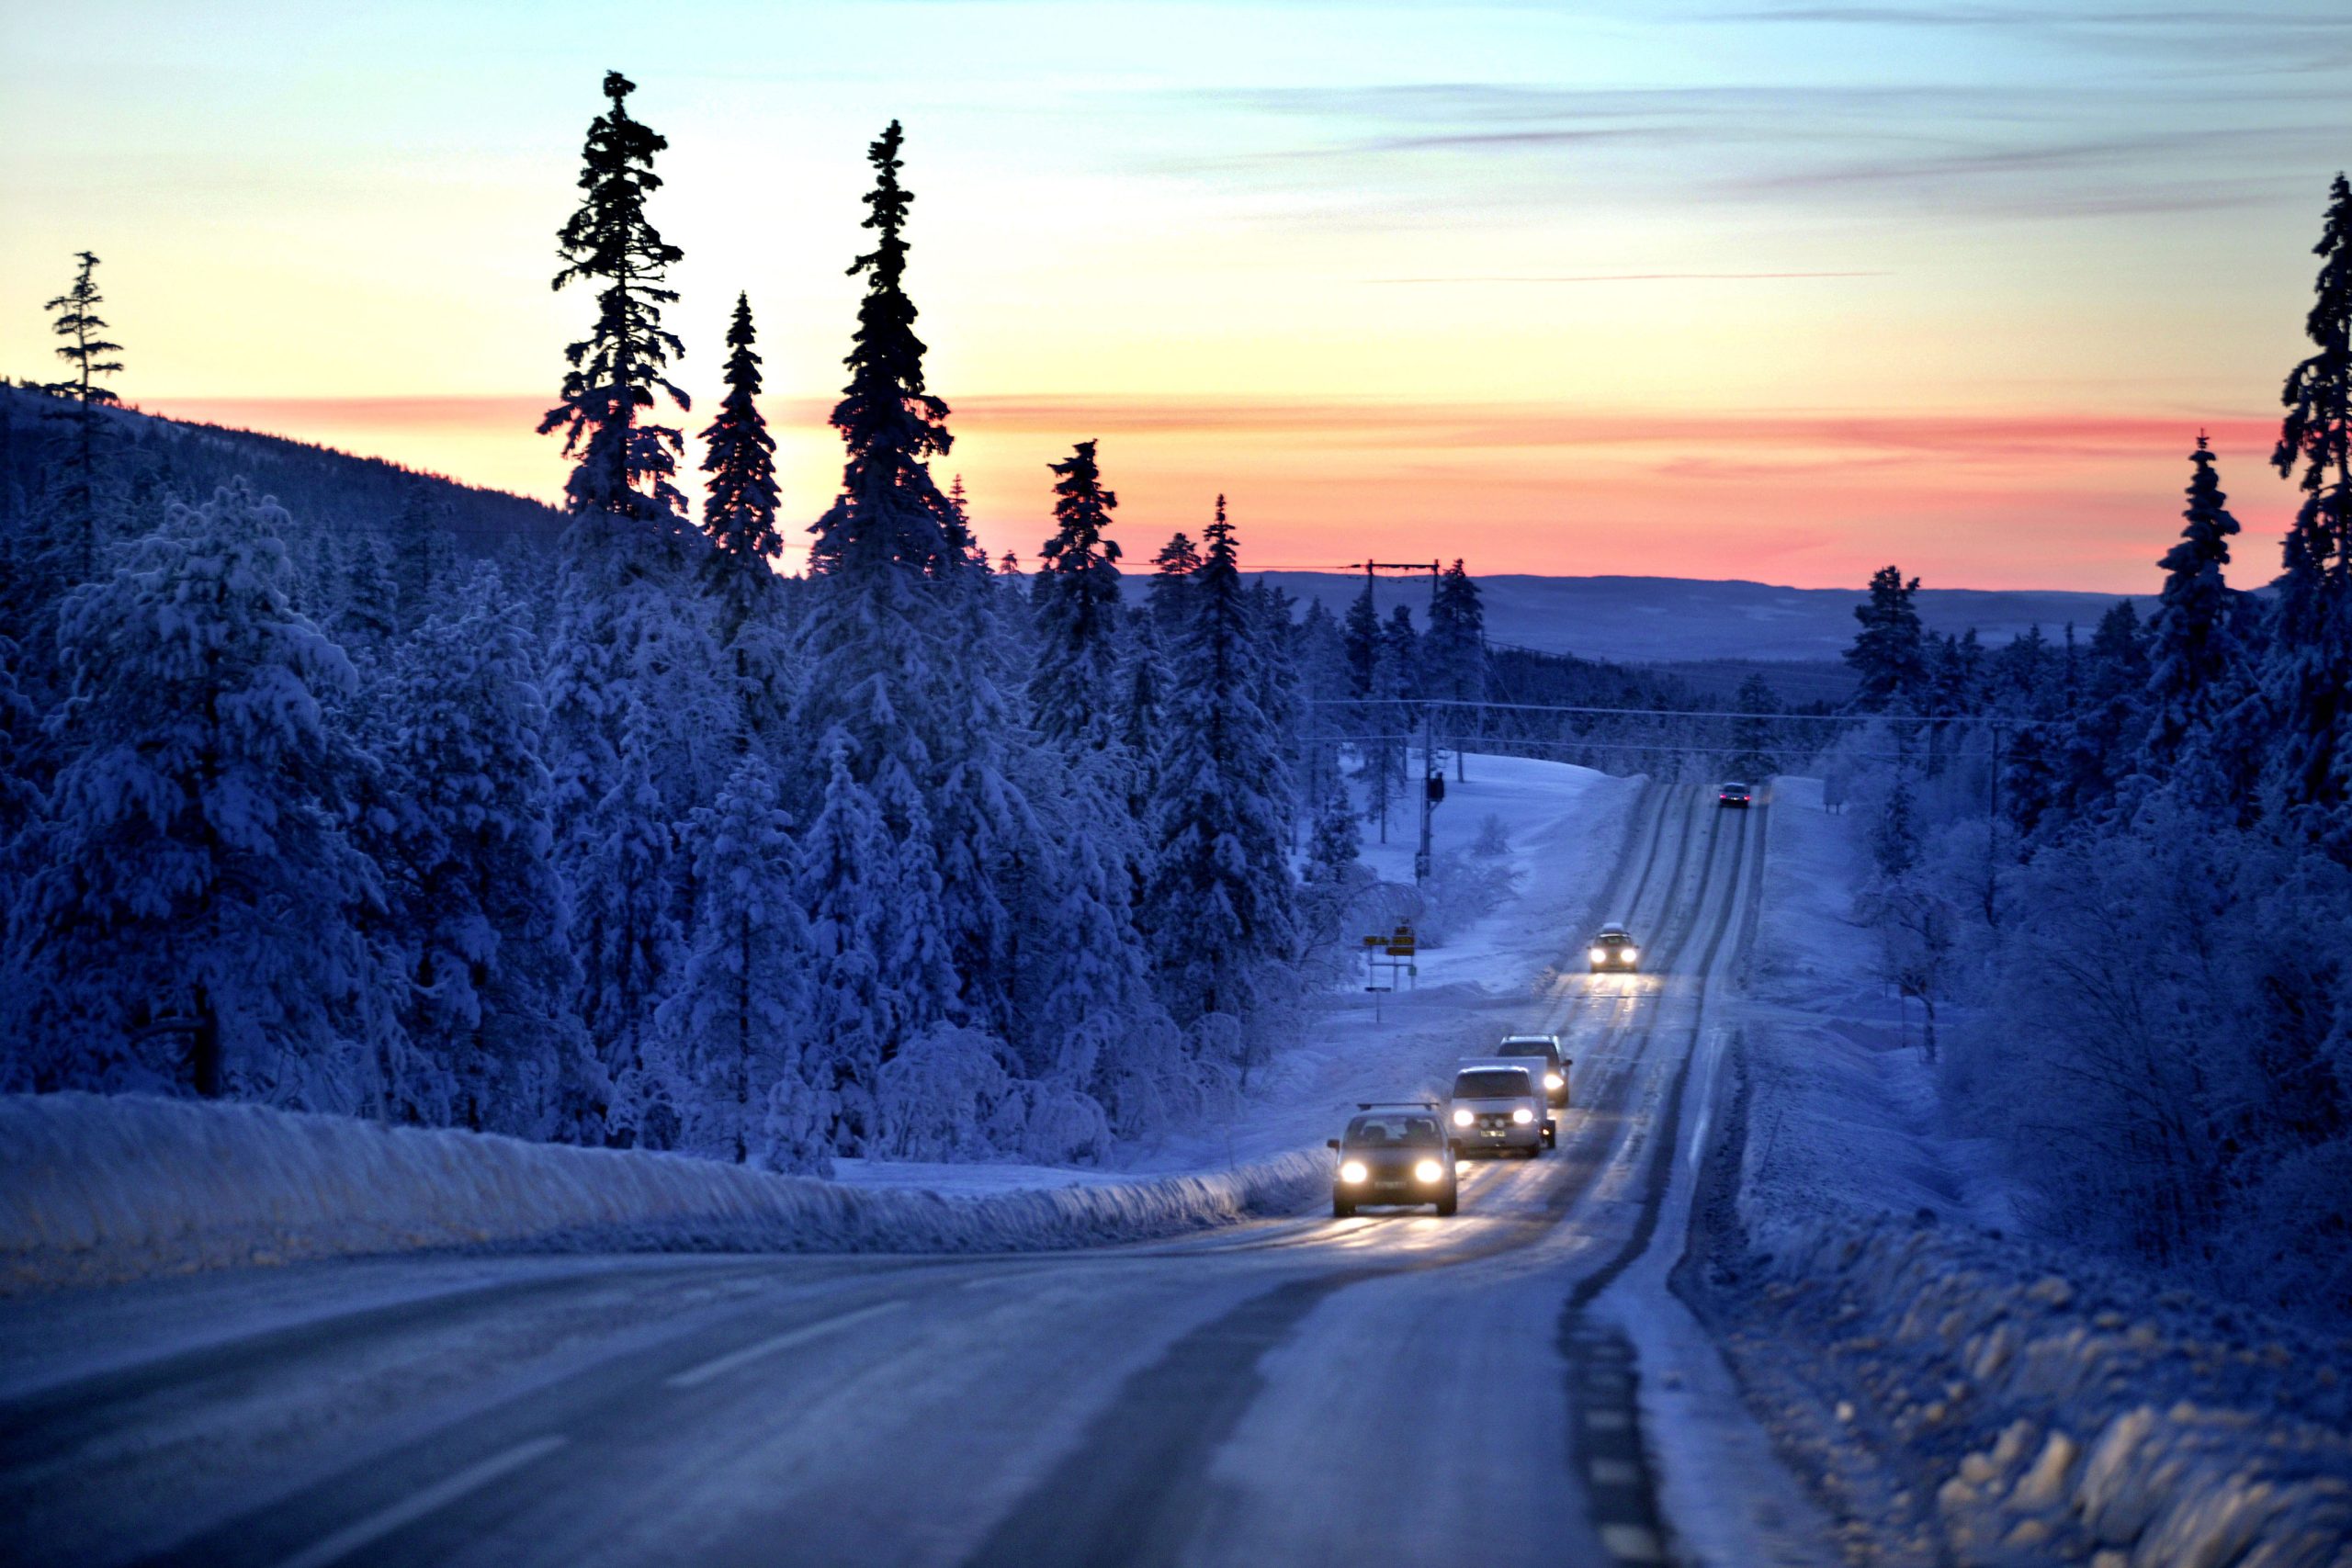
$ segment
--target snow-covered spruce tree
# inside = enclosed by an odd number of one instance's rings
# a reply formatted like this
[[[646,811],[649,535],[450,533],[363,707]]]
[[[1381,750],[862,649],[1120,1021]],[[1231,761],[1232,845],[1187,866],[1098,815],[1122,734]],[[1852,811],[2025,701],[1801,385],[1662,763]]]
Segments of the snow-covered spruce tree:
[[[1458,558],[1439,578],[1421,646],[1420,674],[1423,695],[1453,703],[1478,703],[1486,698],[1487,661],[1481,592]],[[1441,720],[1454,732],[1458,776],[1461,776],[1463,728],[1471,718],[1467,710],[1455,709],[1441,714]]]
[[[1131,819],[1140,826],[1148,821],[1164,737],[1167,690],[1170,680],[1163,640],[1158,629],[1158,619],[1147,608],[1127,613],[1115,697],[1117,737],[1127,765],[1125,795]]]
[[[684,942],[679,919],[681,870],[672,818],[653,776],[648,716],[633,694],[627,701],[612,784],[580,823],[572,869],[574,897],[573,940],[582,972],[579,1010],[596,1059],[568,1092],[558,1131],[567,1138],[622,1146],[674,1147],[678,1129],[677,1108],[670,1094],[676,1080],[656,1022],[659,1008],[675,984]]]
[[[2149,626],[2148,728],[2143,746],[2143,764],[2160,777],[2169,774],[2194,737],[2210,730],[2239,668],[2236,595],[2224,581],[2232,537],[2240,526],[2228,510],[2206,436],[2200,432],[2194,450],[2181,537],[2161,559],[2165,579]]]
[[[774,440],[755,402],[763,385],[760,355],[754,351],[755,333],[747,295],[740,294],[726,338],[730,351],[724,368],[727,392],[711,424],[701,434],[707,448],[701,469],[709,476],[702,525],[713,548],[703,559],[706,581],[719,604],[718,636],[728,643],[775,589],[774,561],[780,557],[783,544],[775,525],[779,495],[775,470]]]
[[[1197,547],[1181,530],[1173,536],[1154,558],[1154,573],[1147,584],[1148,611],[1154,618],[1163,647],[1171,646],[1188,619],[1187,600],[1203,560]]]
[[[1860,678],[1853,705],[1863,711],[1880,711],[1913,695],[1923,678],[1924,633],[1913,599],[1920,584],[1917,577],[1905,581],[1896,567],[1888,566],[1872,574],[1868,602],[1853,612],[1861,628],[1843,658]]]
[[[2059,803],[2071,820],[2091,819],[2109,808],[2140,746],[2145,723],[2144,694],[2149,670],[2143,633],[2131,601],[2122,599],[2105,611],[2086,652],[2076,661],[2076,690],[2069,719],[2063,735],[2059,761]]]
[[[647,198],[662,186],[652,163],[667,141],[628,115],[629,81],[612,72],[604,80],[608,110],[592,124],[583,151],[582,201],[560,232],[558,290],[577,282],[595,288],[596,316],[588,336],[570,346],[561,402],[541,421],[541,433],[562,427],[574,466],[566,489],[572,521],[564,539],[546,682],[560,867],[581,896],[582,1017],[613,1077],[569,1097],[565,1135],[662,1143],[674,1124],[653,1101],[662,1080],[644,1066],[650,1006],[673,978],[661,968],[677,954],[676,909],[653,904],[678,892],[667,874],[673,829],[714,789],[742,726],[695,575],[708,545],[689,524],[674,479],[682,434],[652,418],[662,396],[683,411],[689,401],[667,375],[683,344],[662,325],[662,308],[677,298],[664,280],[682,252],[663,241],[646,215]],[[664,869],[660,886],[632,885],[630,879],[656,863]],[[599,1109],[620,1119],[601,1131],[585,1119]]]
[[[684,499],[673,484],[682,433],[645,419],[663,392],[683,411],[690,400],[666,376],[670,357],[684,355],[681,339],[662,326],[662,307],[678,299],[665,285],[667,271],[684,253],[662,240],[646,215],[647,197],[663,183],[653,172],[654,155],[667,148],[666,139],[630,117],[625,101],[635,86],[618,72],[607,72],[603,85],[609,109],[592,123],[583,150],[582,202],[559,233],[559,249],[567,263],[551,282],[558,290],[576,282],[595,286],[597,316],[589,336],[570,345],[561,401],[540,422],[540,434],[564,429],[566,455],[577,459],[566,491],[572,512],[673,527],[684,513]]]
[[[1287,961],[1295,950],[1295,900],[1287,852],[1295,806],[1279,736],[1252,698],[1261,654],[1238,572],[1237,544],[1220,496],[1175,653],[1152,828],[1155,853],[1141,922],[1151,934],[1161,996],[1213,1066],[1247,1071],[1261,1055],[1250,1025],[1289,989]]]
[[[72,400],[74,430],[69,456],[62,468],[56,501],[62,521],[72,530],[62,564],[72,582],[88,581],[96,569],[99,528],[99,490],[102,431],[101,407],[120,402],[117,394],[96,378],[120,373],[122,345],[105,339],[108,325],[96,311],[104,299],[94,280],[99,257],[85,250],[76,254],[78,265],[73,287],[44,307],[52,313],[52,333],[66,340],[53,352],[70,367],[71,377],[46,389],[53,395]]]
[[[1359,699],[1372,695],[1374,675],[1381,643],[1381,628],[1372,583],[1368,580],[1363,591],[1352,600],[1342,622],[1342,633],[1353,689],[1351,694]]]
[[[934,999],[946,983],[936,975],[909,975],[897,968],[896,932],[909,909],[898,886],[899,859],[874,795],[851,769],[853,741],[839,728],[828,736],[821,757],[826,773],[817,815],[797,846],[798,900],[805,915],[810,953],[806,1102],[777,1108],[781,1119],[794,1126],[805,1120],[815,1149],[861,1155],[873,1130],[873,1089],[884,1055],[904,1033],[906,987]]]
[[[1390,815],[1396,809],[1414,809],[1408,777],[1409,731],[1417,716],[1406,700],[1412,689],[1418,641],[1408,607],[1400,604],[1374,638],[1371,680],[1366,693],[1373,705],[1359,710],[1363,724],[1365,771],[1370,784],[1367,818],[1377,821],[1380,842],[1387,842]]]
[[[1345,780],[1335,775],[1328,781],[1327,795],[1314,820],[1302,883],[1297,897],[1299,958],[1303,968],[1328,976],[1338,974],[1352,961],[1354,931],[1351,919],[1358,900],[1374,878],[1361,860],[1362,840],[1358,818]]]
[[[404,1021],[414,1056],[432,1066],[434,1121],[544,1140],[555,1133],[558,1106],[587,1069],[585,1035],[571,1009],[581,976],[570,945],[570,898],[554,863],[551,777],[541,759],[547,728],[527,637],[492,568],[482,567],[451,605],[426,619],[397,656],[398,695],[384,759],[391,785],[418,819],[398,868],[400,927],[411,949],[412,987]]]
[[[1033,723],[1042,736],[1066,748],[1102,750],[1116,733],[1114,715],[1121,619],[1120,546],[1105,536],[1117,496],[1102,485],[1094,440],[1078,442],[1070,458],[1048,466],[1055,475],[1057,532],[1041,546],[1041,565],[1029,599],[1037,636],[1036,660],[1028,687]]]
[[[812,572],[801,636],[808,673],[797,723],[800,734],[821,737],[878,813],[898,862],[891,912],[891,1009],[875,1022],[877,1067],[908,1041],[944,1021],[1010,1039],[1018,917],[1002,892],[1012,866],[1039,853],[1039,833],[1011,761],[1023,731],[1009,700],[999,596],[964,525],[934,482],[927,461],[949,448],[945,404],[926,389],[915,309],[904,291],[910,196],[899,182],[902,132],[895,121],[870,150],[876,184],[866,198],[876,246],[852,265],[867,277],[844,395],[833,413],[848,451],[841,496],[813,529]],[[874,1129],[855,1125],[875,1082],[861,1076],[841,1083],[845,1149]],[[814,780],[808,796],[832,794],[831,783]],[[854,1056],[842,1070],[864,1072]]]
[[[697,810],[687,830],[696,894],[687,956],[676,991],[662,1003],[661,1015],[681,1119],[680,1148],[704,1156],[784,1170],[807,1170],[823,1164],[824,1149],[817,1137],[791,1138],[770,1107],[812,1099],[802,1059],[809,1010],[808,931],[798,902],[788,818],[779,806],[778,780],[763,760],[752,752],[740,761],[711,807]]]
[[[373,1017],[386,986],[356,923],[381,898],[378,868],[352,847],[341,826],[356,762],[324,724],[321,698],[347,691],[356,678],[347,659],[288,603],[284,513],[239,482],[198,509],[175,506],[164,528],[138,542],[107,579],[80,587],[61,606],[58,643],[71,697],[50,721],[63,763],[22,898],[25,972],[36,987],[33,1087],[195,1092],[348,1112],[374,1106],[379,1090]]]
[[[2263,684],[2278,738],[2267,781],[2291,818],[2340,860],[2352,864],[2352,186],[2341,172],[2335,180],[2316,254],[2324,259],[2306,330],[2317,351],[2294,367],[2281,394],[2288,412],[2272,461],[2283,476],[2299,476],[2304,502],[2288,535]]]

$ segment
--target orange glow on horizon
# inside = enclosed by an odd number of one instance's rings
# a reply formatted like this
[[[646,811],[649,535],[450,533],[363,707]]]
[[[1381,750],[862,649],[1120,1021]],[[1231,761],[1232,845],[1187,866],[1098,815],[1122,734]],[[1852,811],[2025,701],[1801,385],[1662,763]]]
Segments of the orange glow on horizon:
[[[940,472],[964,475],[982,539],[1029,562],[1050,530],[1050,462],[1079,438],[1101,438],[1107,479],[1122,499],[1116,532],[1133,570],[1177,529],[1197,535],[1218,490],[1231,496],[1250,570],[1331,570],[1364,555],[1464,557],[1476,573],[1743,578],[1798,587],[1854,587],[1890,559],[1935,586],[2147,592],[2175,533],[2197,422],[2168,415],[2060,412],[1910,414],[1700,412],[1340,400],[978,396],[952,400],[956,447]],[[151,399],[148,412],[300,439],[555,502],[566,471],[558,439],[533,434],[543,397]],[[2247,527],[2234,575],[2249,586],[2275,573],[2276,540],[2292,513],[2293,492],[2266,466],[2276,422],[2246,416],[2209,423],[2235,512]],[[841,456],[823,399],[775,399],[764,404],[777,440],[790,565],[808,520],[831,500]],[[697,453],[690,441],[682,489],[698,494]],[[2138,580],[2117,581],[2115,560],[2145,560]],[[1983,565],[1991,539],[2006,540],[1998,569]]]

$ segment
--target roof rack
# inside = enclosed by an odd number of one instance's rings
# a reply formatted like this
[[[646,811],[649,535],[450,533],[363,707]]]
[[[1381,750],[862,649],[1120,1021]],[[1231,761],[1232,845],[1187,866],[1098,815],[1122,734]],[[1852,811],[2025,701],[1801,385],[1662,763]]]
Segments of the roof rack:
[[[1359,1110],[1366,1111],[1378,1108],[1409,1108],[1435,1111],[1439,1109],[1437,1102],[1430,1100],[1415,1101],[1375,1101],[1357,1102]]]

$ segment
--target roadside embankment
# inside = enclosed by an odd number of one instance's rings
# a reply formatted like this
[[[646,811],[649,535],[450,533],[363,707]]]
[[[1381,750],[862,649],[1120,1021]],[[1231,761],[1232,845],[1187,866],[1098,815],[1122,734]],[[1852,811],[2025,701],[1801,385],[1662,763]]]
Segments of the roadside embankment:
[[[64,1094],[0,1099],[0,1292],[122,1282],[156,1274],[427,1249],[956,1252],[1053,1249],[1150,1239],[1297,1209],[1327,1190],[1328,1158],[1319,1151],[1279,1155],[1230,1168],[956,1198],[905,1188],[855,1188],[662,1154],[542,1145],[498,1136],[401,1127],[247,1105]]]

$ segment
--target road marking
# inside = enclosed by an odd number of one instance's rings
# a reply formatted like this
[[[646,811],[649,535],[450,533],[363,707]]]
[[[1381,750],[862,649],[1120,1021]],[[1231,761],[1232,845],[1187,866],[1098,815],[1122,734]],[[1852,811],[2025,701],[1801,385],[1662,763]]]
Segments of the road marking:
[[[325,1568],[413,1522],[482,1487],[514,1470],[565,1445],[567,1438],[551,1435],[527,1440],[480,1462],[347,1527],[279,1562],[278,1568]]]
[[[906,1302],[892,1300],[807,1325],[713,1359],[666,1380],[667,1385],[676,1388],[694,1388],[767,1356],[800,1344],[842,1326],[904,1308]]]

